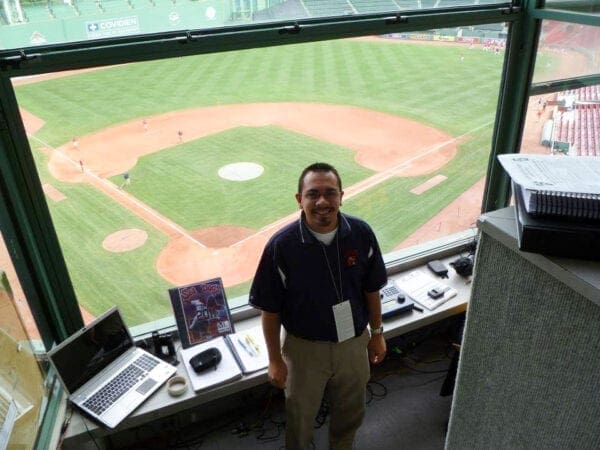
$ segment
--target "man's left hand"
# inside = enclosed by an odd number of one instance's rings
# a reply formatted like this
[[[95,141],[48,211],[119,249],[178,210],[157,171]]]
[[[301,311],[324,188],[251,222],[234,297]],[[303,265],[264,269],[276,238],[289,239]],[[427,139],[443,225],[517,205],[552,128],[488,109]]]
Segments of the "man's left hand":
[[[367,348],[370,362],[374,364],[379,364],[384,360],[386,353],[387,349],[386,342],[382,334],[375,334],[370,336],[371,337]]]

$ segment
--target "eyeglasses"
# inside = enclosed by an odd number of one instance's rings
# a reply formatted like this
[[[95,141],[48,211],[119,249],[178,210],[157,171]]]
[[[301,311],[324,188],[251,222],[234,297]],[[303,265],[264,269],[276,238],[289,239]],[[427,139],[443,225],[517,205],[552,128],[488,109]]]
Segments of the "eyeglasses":
[[[303,196],[309,200],[313,201],[317,201],[321,196],[328,200],[333,200],[337,199],[340,195],[340,191],[335,189],[326,189],[325,191],[321,192],[317,190],[309,190],[303,193]]]

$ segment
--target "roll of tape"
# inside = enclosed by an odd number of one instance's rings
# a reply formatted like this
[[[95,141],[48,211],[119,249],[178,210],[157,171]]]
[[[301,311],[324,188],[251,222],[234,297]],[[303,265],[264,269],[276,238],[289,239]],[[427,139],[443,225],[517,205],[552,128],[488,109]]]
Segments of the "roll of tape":
[[[186,392],[188,387],[187,380],[182,376],[174,376],[168,380],[167,385],[168,391],[170,395],[176,397],[180,396]]]

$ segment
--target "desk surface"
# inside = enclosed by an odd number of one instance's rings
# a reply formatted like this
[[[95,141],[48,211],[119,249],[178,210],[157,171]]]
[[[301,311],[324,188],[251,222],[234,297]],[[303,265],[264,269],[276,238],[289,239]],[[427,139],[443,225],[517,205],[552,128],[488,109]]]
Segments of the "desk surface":
[[[480,230],[500,242],[508,248],[520,254],[524,258],[583,296],[600,306],[600,262],[587,260],[553,256],[547,256],[537,253],[522,251],[518,250],[517,232],[514,207],[508,207],[481,215],[478,220],[478,226]]]
[[[104,427],[100,427],[94,422],[88,419],[84,419],[76,410],[73,414],[71,423],[66,433],[63,448],[81,448],[79,445],[82,439],[87,440],[89,432],[96,438],[101,438],[126,429],[149,423],[153,421],[247,389],[268,382],[266,369],[243,377],[231,383],[197,393],[189,388],[180,398],[169,395],[165,386],[161,387],[156,393],[137,409],[116,428],[112,430]],[[432,311],[423,308],[423,312],[414,310],[389,319],[384,321],[385,334],[386,340],[442,320],[465,311],[470,294],[470,283],[464,278],[459,276],[449,265],[448,278],[441,281],[457,290],[458,294]],[[256,316],[247,320],[236,322],[236,331],[242,331],[260,323],[260,317]],[[406,271],[389,275],[388,279],[396,279],[415,270],[430,271],[425,267],[420,266]],[[185,368],[181,362],[177,367],[177,375],[188,378]],[[447,264],[458,257],[453,256],[441,260]]]

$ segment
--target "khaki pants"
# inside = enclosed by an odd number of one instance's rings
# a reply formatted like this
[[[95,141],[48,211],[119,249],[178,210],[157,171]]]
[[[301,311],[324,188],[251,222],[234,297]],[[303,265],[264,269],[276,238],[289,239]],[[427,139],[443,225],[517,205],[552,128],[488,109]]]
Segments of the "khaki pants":
[[[367,348],[369,333],[365,330],[361,336],[339,343],[335,343],[305,340],[288,334],[285,339],[283,347],[283,356],[288,368],[288,373],[285,392],[286,396],[286,450],[312,450],[312,441],[315,421],[326,386],[330,397],[330,414],[329,441],[331,450],[345,450],[352,449],[355,434],[362,422],[365,412],[365,403],[366,385],[370,376]]]

